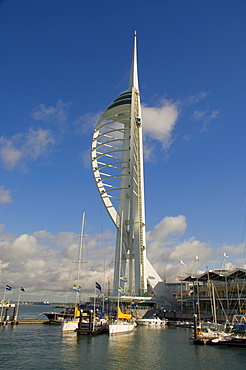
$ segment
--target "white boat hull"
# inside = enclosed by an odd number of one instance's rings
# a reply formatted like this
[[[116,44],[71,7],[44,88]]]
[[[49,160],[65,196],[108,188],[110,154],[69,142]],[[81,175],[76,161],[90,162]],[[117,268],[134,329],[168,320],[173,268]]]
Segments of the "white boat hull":
[[[69,332],[76,331],[79,327],[79,318],[71,320],[66,320],[62,322],[62,324],[61,328],[62,332]],[[96,318],[94,322],[95,327],[104,325],[104,327],[107,323],[107,320],[103,319],[100,319]],[[85,328],[89,326],[89,321],[88,319],[84,319],[83,321],[82,319],[82,327],[86,327]]]
[[[157,318],[155,319],[140,319],[136,320],[136,321],[138,325],[151,326],[165,326],[167,324],[167,320],[162,320]]]
[[[115,323],[109,324],[109,334],[111,335],[116,334],[120,334],[132,332],[136,326],[136,322],[118,321],[113,322]]]
[[[74,331],[78,328],[79,320],[70,320],[68,321],[63,321],[62,324],[61,328],[62,332],[70,332]]]

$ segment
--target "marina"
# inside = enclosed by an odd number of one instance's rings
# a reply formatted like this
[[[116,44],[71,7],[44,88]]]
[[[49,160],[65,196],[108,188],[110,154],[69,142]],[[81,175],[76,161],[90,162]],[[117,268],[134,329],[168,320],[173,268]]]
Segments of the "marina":
[[[170,370],[175,369],[216,369],[231,370],[243,370],[246,365],[246,356],[244,348],[240,348],[209,346],[197,346],[189,344],[189,338],[192,334],[192,330],[188,328],[182,328],[171,326],[158,327],[138,326],[132,333],[115,336],[110,336],[106,334],[91,336],[78,335],[74,333],[61,333],[61,327],[54,325],[9,325],[0,328],[1,363],[0,367],[9,369],[22,368],[28,369],[37,368],[41,370],[49,368],[56,369],[71,369],[85,368],[89,370],[99,369],[108,370],[118,369],[123,370],[129,367],[136,369],[146,369],[150,368]],[[43,306],[20,306],[20,321],[29,318],[34,319],[43,312]]]
[[[8,184],[0,186],[0,203],[12,203],[23,209],[20,219],[13,207],[6,220],[17,219],[9,231],[0,223],[1,251],[0,270],[3,298],[0,303],[0,369],[59,369],[145,370],[206,369],[240,370],[246,368],[246,266],[244,258],[245,242],[234,246],[235,228],[226,236],[226,219],[221,232],[217,227],[215,239],[209,227],[207,207],[216,219],[220,219],[215,211],[223,202],[215,206],[197,201],[207,195],[195,179],[204,181],[206,177],[216,188],[210,190],[210,197],[220,188],[210,172],[214,158],[211,144],[222,142],[224,125],[220,123],[210,143],[206,142],[204,159],[198,155],[202,150],[202,139],[203,131],[212,136],[208,127],[220,113],[219,108],[204,109],[203,99],[209,99],[210,85],[197,83],[199,90],[190,89],[191,81],[196,80],[192,73],[189,83],[189,98],[164,99],[153,83],[164,77],[165,97],[170,88],[167,76],[175,76],[178,72],[163,65],[158,68],[159,56],[150,51],[146,38],[140,39],[141,58],[144,62],[143,53],[148,49],[158,74],[143,79],[143,100],[140,92],[138,72],[138,46],[137,31],[133,31],[132,54],[128,49],[126,35],[116,43],[123,52],[118,52],[109,36],[107,43],[100,41],[107,54],[112,51],[112,66],[107,70],[97,39],[80,48],[90,58],[93,54],[92,46],[98,51],[94,63],[100,59],[100,65],[93,72],[93,78],[89,78],[84,67],[81,71],[91,82],[86,88],[86,79],[76,73],[77,84],[72,100],[71,89],[60,88],[61,97],[56,106],[44,98],[52,87],[52,78],[38,107],[39,98],[30,95],[34,103],[29,118],[33,122],[28,131],[14,134],[14,126],[1,138],[1,162],[6,170],[15,170],[20,164],[29,179],[15,182],[9,177]],[[81,133],[83,150],[87,149],[87,161],[91,164],[90,173],[84,169],[82,182],[72,165],[76,164],[76,152],[66,147],[65,139],[74,144],[75,135],[81,148]],[[38,169],[35,176],[29,175],[29,166],[40,157],[46,157],[56,151],[51,159],[40,161],[40,172],[46,167],[40,178]],[[129,58],[128,81],[122,80],[118,88],[114,73],[127,69],[123,55]],[[160,102],[151,103],[146,86],[159,95]],[[75,231],[78,212],[82,213],[80,236]],[[69,62],[72,71],[79,60],[72,51]],[[184,151],[188,141],[194,152],[188,157]],[[180,47],[175,39],[173,46],[177,60]],[[59,76],[60,84],[70,80],[71,75]],[[215,173],[221,177],[223,166],[218,162]],[[86,231],[85,212],[83,207],[88,208],[89,222]],[[193,216],[196,221],[188,231],[188,222]],[[236,222],[236,215],[225,211],[232,221]],[[30,195],[22,199],[21,194],[29,188]],[[30,68],[26,63],[26,74],[23,68],[24,81]],[[235,254],[233,263],[228,260],[228,254]],[[35,83],[35,91],[43,90],[39,83]],[[36,195],[32,190],[32,183],[38,185]],[[91,111],[91,120],[84,110],[90,107]],[[108,82],[103,81],[99,75],[108,75]],[[70,104],[78,113],[69,114]],[[203,178],[195,169],[204,168]],[[176,142],[177,148],[172,152],[168,149]],[[186,119],[185,125],[177,124],[179,119]],[[242,240],[246,237],[241,222]],[[225,147],[220,156],[226,160]],[[41,203],[48,204],[49,210],[42,208]],[[52,73],[52,69],[45,68],[45,74]],[[44,53],[54,60],[48,49]],[[236,203],[236,195],[228,197]],[[98,210],[100,201],[105,210]],[[80,96],[80,102],[75,102],[75,96]],[[231,172],[227,179],[236,178]],[[224,258],[219,265],[218,260],[223,254]],[[56,71],[65,71],[61,65]],[[72,40],[79,40],[75,34]],[[85,152],[79,159],[85,159]]]

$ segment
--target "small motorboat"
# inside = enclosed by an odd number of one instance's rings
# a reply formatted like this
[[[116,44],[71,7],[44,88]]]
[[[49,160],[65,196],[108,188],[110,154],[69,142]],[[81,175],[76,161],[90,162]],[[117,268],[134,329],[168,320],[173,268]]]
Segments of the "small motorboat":
[[[146,318],[138,319],[136,321],[138,325],[153,326],[166,326],[166,325],[168,321],[167,319],[162,319],[157,316],[151,316],[150,318]]]

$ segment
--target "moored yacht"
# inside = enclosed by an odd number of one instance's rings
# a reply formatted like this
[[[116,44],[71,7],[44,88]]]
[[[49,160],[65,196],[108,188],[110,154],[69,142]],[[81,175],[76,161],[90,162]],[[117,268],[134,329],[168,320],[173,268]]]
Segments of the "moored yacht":
[[[131,314],[126,314],[121,312],[120,308],[118,306],[118,310],[117,319],[108,325],[109,334],[111,335],[114,334],[120,334],[132,332],[137,325],[135,319],[133,319]]]
[[[161,326],[165,327],[168,322],[168,320],[166,319],[161,319],[157,316],[151,316],[150,318],[146,318],[138,319],[136,321],[138,325],[153,326]]]

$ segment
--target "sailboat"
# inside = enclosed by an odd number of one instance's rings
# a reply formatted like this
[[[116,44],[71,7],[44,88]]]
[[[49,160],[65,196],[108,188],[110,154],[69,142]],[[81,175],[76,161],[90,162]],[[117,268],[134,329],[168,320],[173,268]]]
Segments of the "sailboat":
[[[76,284],[74,284],[73,289],[75,293],[75,298],[74,313],[73,317],[66,319],[62,322],[61,328],[62,332],[68,332],[75,331],[78,327],[80,316],[81,314],[79,308],[79,296],[80,290],[81,288],[79,284],[80,282],[80,270],[82,254],[83,244],[84,231],[85,217],[85,210],[82,215],[82,222],[81,227],[80,240],[78,258],[78,266],[77,273]],[[83,319],[84,317],[87,322],[88,320],[87,314],[83,313],[82,312]]]
[[[119,269],[119,277],[118,281],[119,285],[118,290],[117,311],[117,316],[116,320],[109,324],[108,327],[109,333],[110,335],[115,334],[119,334],[132,332],[137,325],[131,314],[122,313],[119,304],[120,298],[119,300],[120,294],[124,293],[123,292],[123,288],[120,287],[120,283],[121,277],[120,273],[121,269],[121,259],[120,257],[119,263],[120,264]],[[121,226],[120,239],[121,237],[120,246],[120,256],[121,256],[122,243],[123,225],[123,211],[122,209],[121,216]]]
[[[113,323],[109,324],[109,333],[110,335],[115,334],[120,334],[132,332],[137,325],[131,314],[128,314],[122,313],[120,307],[118,307],[117,314],[117,318]]]

